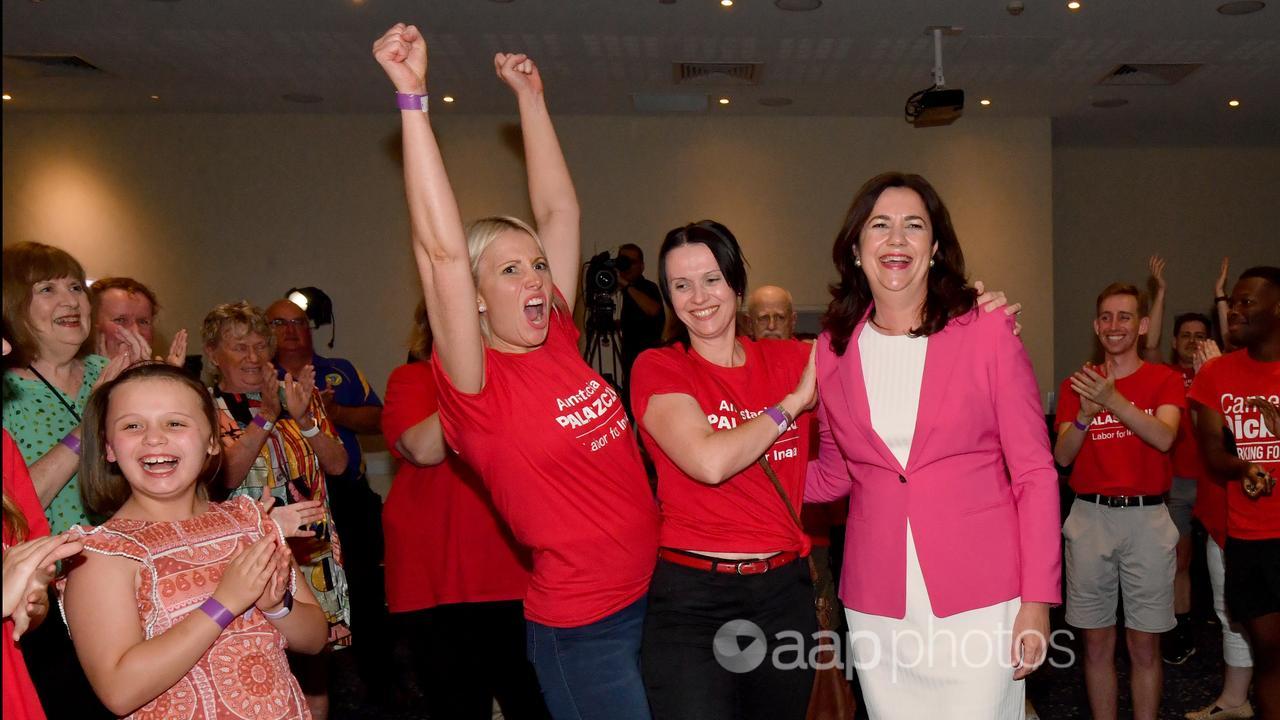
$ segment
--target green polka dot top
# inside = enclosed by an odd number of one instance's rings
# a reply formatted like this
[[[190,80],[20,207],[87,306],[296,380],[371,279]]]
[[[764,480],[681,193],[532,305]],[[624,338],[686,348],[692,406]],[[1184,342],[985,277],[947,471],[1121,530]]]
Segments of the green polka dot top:
[[[40,459],[79,423],[53,392],[38,379],[25,379],[12,372],[5,372],[3,380],[3,426],[17,442],[25,462],[29,465]],[[86,514],[81,497],[78,476],[73,475],[45,511],[53,534],[59,533],[75,525],[94,524]],[[82,416],[93,386],[108,360],[100,355],[89,355],[84,360],[84,378],[79,392],[74,399],[64,396]]]

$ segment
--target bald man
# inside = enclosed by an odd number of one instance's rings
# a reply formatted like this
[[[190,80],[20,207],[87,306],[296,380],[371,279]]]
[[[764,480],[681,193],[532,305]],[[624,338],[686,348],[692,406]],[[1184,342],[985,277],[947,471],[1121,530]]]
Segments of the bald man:
[[[791,339],[794,334],[797,318],[792,297],[786,289],[777,286],[767,285],[758,288],[751,293],[747,302],[747,316],[750,323],[750,333],[754,339]]]

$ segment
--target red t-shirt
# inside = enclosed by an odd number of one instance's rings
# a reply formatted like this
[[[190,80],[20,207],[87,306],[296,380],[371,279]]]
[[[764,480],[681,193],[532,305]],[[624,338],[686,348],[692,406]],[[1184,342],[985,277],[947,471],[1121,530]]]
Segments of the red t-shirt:
[[[1171,451],[1173,475],[1181,478],[1198,479],[1206,475],[1191,414],[1185,409],[1180,418],[1178,433]],[[1189,391],[1195,376],[1195,369],[1170,364],[1170,368],[1181,375],[1185,389]]]
[[[630,375],[633,415],[641,421],[641,433],[657,467],[659,500],[662,517],[661,545],[678,549],[713,552],[756,552],[799,551],[807,555],[810,545],[807,535],[798,528],[763,470],[756,463],[716,487],[697,481],[682,471],[644,429],[642,418],[653,395],[682,394],[695,398],[714,430],[731,429],[773,405],[794,390],[804,370],[811,347],[801,341],[752,340],[739,337],[746,360],[741,367],[722,367],[704,360],[696,351],[677,345],[649,350],[639,356]],[[809,452],[811,413],[805,413],[765,454],[794,506],[802,502],[805,472]]]
[[[382,415],[382,428],[388,447],[400,463],[383,511],[387,602],[391,612],[408,612],[444,604],[522,600],[528,587],[530,558],[527,550],[520,548],[500,518],[478,476],[451,451],[443,463],[427,467],[414,466],[395,451],[395,444],[405,431],[437,412],[437,390],[432,368],[427,362],[414,362],[395,369],[389,378]]]
[[[10,618],[3,621],[2,677],[3,717],[7,720],[45,720],[45,715],[25,664],[21,651],[12,639],[14,624]],[[28,524],[25,540],[49,535],[50,529],[19,448],[8,432],[4,430],[2,451],[3,459],[3,491],[18,507]],[[2,529],[4,548],[6,552],[14,540],[12,529],[6,524]]]
[[[1203,367],[1193,383],[1189,396],[1195,402],[1220,413],[1235,439],[1238,457],[1260,466],[1273,475],[1280,473],[1280,441],[1264,425],[1260,412],[1245,405],[1248,398],[1261,397],[1280,405],[1280,361],[1260,362],[1249,357],[1247,350],[1240,350],[1218,358]],[[1232,477],[1226,485],[1228,513],[1227,535],[1246,540],[1280,538],[1280,491],[1253,500],[1244,494],[1242,482]]]
[[[525,601],[526,618],[556,628],[590,624],[628,606],[646,593],[656,560],[658,519],[657,510],[629,421],[618,393],[584,362],[577,349],[578,333],[567,311],[553,310],[545,344],[525,354],[508,354],[485,348],[485,387],[474,396],[454,389],[435,354],[433,362],[446,441],[479,473],[517,540],[533,550],[533,571]],[[557,292],[557,306],[564,302]]]
[[[1133,495],[1159,495],[1167,492],[1171,486],[1172,470],[1169,455],[1144,442],[1105,409],[1095,417],[1088,430],[1088,435],[1075,460],[1069,483],[1076,494]],[[1172,405],[1185,410],[1186,396],[1181,376],[1166,366],[1144,362],[1135,372],[1116,381],[1116,390],[1138,408],[1151,415],[1161,406]],[[1060,385],[1056,425],[1074,422],[1080,410],[1080,398],[1072,389],[1069,377]]]

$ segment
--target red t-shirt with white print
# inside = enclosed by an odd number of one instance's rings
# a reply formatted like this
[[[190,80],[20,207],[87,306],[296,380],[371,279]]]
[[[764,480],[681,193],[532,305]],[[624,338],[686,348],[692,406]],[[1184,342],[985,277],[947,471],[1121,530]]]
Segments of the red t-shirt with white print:
[[[442,425],[447,442],[477,471],[518,542],[532,549],[533,568],[525,603],[526,618],[552,627],[576,627],[593,623],[630,605],[646,593],[656,560],[658,512],[620,395],[583,361],[577,348],[578,333],[568,312],[553,308],[545,344],[525,354],[508,354],[485,348],[485,387],[477,394],[462,393],[452,386],[437,356],[433,355]],[[563,297],[557,292],[557,306],[564,306]]]
[[[1184,411],[1181,418],[1175,443],[1171,450],[1171,458],[1174,477],[1198,479],[1204,476],[1205,471],[1195,430],[1190,412]],[[1183,381],[1184,388],[1189,391],[1195,376],[1195,370],[1179,365],[1169,365],[1171,369],[1180,374]]]
[[[1150,446],[1104,408],[1094,419],[1088,430],[1088,434],[1073,464],[1070,485],[1077,494],[1131,495],[1158,495],[1168,492],[1171,486],[1172,468],[1169,454]],[[1144,362],[1135,372],[1115,381],[1117,391],[1134,405],[1152,416],[1160,406],[1171,405],[1186,410],[1186,394],[1181,376],[1166,366]],[[1056,425],[1075,421],[1082,405],[1068,378],[1060,386]]]
[[[1220,357],[1203,366],[1192,385],[1189,397],[1196,403],[1220,413],[1234,438],[1238,456],[1242,459],[1260,466],[1273,475],[1280,473],[1280,440],[1267,429],[1259,412],[1245,404],[1249,398],[1260,397],[1280,405],[1280,361],[1263,362],[1252,359],[1246,350],[1239,350]],[[1280,538],[1280,490],[1253,500],[1245,494],[1239,478],[1231,478],[1226,484],[1227,508],[1227,536],[1245,540]]]
[[[760,552],[795,551],[808,554],[810,539],[797,526],[764,471],[755,463],[717,486],[708,485],[690,477],[679,468],[645,430],[642,419],[653,395],[684,394],[695,399],[714,431],[731,429],[777,403],[797,386],[812,347],[800,341],[756,340],[738,337],[745,352],[745,363],[739,367],[722,367],[705,360],[695,351],[679,344],[646,351],[637,358],[630,377],[633,414],[641,424],[641,434],[657,468],[662,525],[660,540],[663,547],[710,552]],[[809,454],[811,413],[804,413],[765,454],[797,511],[803,499],[805,469]]]

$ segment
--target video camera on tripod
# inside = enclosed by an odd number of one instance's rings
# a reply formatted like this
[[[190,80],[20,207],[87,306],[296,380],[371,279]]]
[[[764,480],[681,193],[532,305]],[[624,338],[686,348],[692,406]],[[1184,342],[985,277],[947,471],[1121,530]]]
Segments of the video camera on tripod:
[[[623,374],[620,350],[620,337],[615,318],[616,304],[614,296],[619,284],[619,273],[630,270],[632,259],[623,255],[611,257],[609,251],[603,251],[590,259],[585,265],[583,288],[587,313],[586,323],[587,339],[585,355],[587,363],[620,388],[625,382]],[[607,353],[612,359],[613,373],[607,372],[603,360]]]
[[[615,305],[613,295],[618,290],[619,274],[630,269],[632,261],[629,257],[620,254],[612,258],[607,250],[590,258],[586,265],[584,288],[587,295],[587,304],[589,309],[608,305],[610,318]]]

